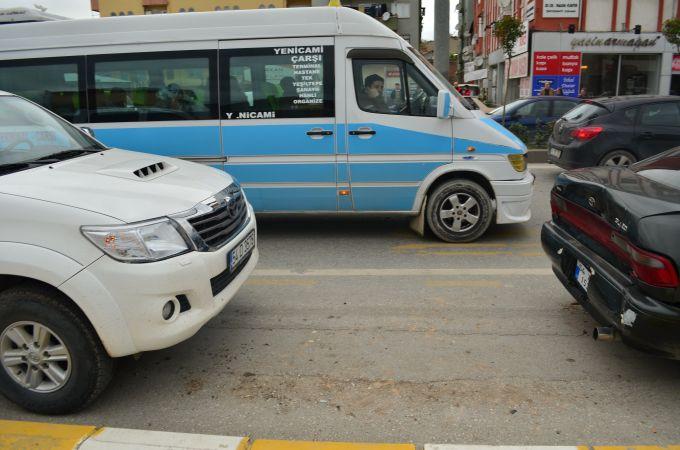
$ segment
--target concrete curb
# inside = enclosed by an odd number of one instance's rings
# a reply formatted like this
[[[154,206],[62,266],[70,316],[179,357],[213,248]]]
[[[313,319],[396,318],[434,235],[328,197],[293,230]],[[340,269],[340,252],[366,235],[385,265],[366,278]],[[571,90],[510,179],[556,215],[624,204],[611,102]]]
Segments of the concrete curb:
[[[416,450],[416,444],[329,442],[268,440],[257,439],[251,442],[248,437],[239,437],[180,433],[88,426],[0,420],[0,449],[42,449],[65,450],[77,449],[84,450],[156,450],[160,449],[175,450],[356,450]],[[421,447],[425,450],[680,450],[680,445],[661,446],[507,446],[427,444]]]

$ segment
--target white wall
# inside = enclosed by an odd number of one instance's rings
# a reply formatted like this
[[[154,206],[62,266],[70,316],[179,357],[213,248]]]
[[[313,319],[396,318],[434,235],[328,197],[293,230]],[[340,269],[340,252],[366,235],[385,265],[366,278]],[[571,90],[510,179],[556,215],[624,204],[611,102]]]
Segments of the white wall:
[[[659,0],[635,0],[631,3],[630,26],[631,30],[636,25],[642,25],[642,32],[653,32],[657,31],[657,22],[658,16]]]
[[[613,4],[613,0],[589,0],[587,4],[586,26],[586,30],[591,31],[610,31],[611,27],[611,21]]]

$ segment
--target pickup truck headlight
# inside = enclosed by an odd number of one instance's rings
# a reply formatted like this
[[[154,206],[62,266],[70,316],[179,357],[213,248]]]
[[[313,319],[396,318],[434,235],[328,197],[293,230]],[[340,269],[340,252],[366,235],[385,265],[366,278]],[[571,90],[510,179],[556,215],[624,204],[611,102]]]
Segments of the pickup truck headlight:
[[[131,263],[141,263],[157,261],[181,254],[189,251],[189,246],[181,233],[169,219],[159,220],[126,225],[102,226],[82,226],[81,230],[84,236],[108,255],[116,260]]]
[[[508,159],[513,168],[518,172],[524,172],[527,167],[526,158],[526,154],[508,154]]]

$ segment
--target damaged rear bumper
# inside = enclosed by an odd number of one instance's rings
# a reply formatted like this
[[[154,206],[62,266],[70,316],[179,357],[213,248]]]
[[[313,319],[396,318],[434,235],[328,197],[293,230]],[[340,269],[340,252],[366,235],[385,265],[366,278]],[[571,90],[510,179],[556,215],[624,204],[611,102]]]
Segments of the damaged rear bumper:
[[[642,350],[661,356],[674,359],[680,359],[680,309],[654,299],[641,292],[629,278],[603,259],[551,222],[543,224],[541,236],[543,248],[551,260],[554,273],[575,299],[602,325],[615,328],[627,344]],[[591,275],[587,292],[577,283],[574,275],[577,260],[590,269]]]

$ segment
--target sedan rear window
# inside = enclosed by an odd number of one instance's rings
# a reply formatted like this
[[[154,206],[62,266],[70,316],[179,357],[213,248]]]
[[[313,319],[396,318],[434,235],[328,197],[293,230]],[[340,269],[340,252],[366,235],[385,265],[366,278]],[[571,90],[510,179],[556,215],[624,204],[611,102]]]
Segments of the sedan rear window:
[[[600,116],[608,113],[607,109],[601,106],[591,103],[581,103],[573,109],[565,114],[562,118],[570,122],[580,123]]]

